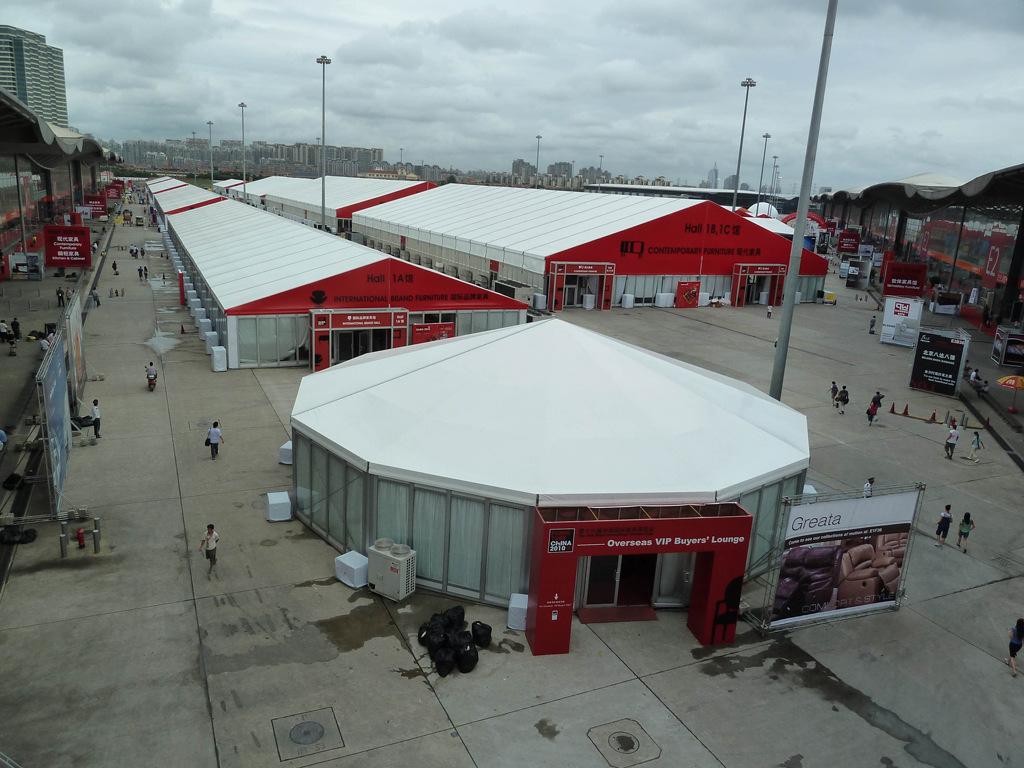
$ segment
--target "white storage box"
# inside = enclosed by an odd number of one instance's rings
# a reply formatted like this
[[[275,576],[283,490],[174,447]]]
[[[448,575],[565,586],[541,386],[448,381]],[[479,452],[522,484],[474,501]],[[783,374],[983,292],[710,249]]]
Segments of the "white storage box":
[[[510,598],[507,624],[508,628],[521,631],[526,629],[528,602],[528,595],[523,593],[513,593]]]
[[[621,299],[621,306],[624,308],[634,308],[635,296],[631,294],[622,294]]]
[[[540,310],[545,310],[547,307],[547,299],[546,294],[540,293],[533,293],[533,305],[535,309]]]
[[[211,362],[212,370],[216,372],[222,372],[227,371],[227,357],[226,348],[223,346],[214,346],[211,351]]]
[[[214,348],[218,346],[218,332],[210,330],[201,336],[205,341],[206,354],[211,355]]]
[[[664,292],[658,292],[655,297],[655,306],[659,308],[666,308],[674,306],[675,294]]]
[[[267,494],[268,503],[266,520],[274,522],[291,520],[291,507],[289,494],[286,492],[273,492]]]
[[[348,586],[356,589],[364,587],[368,584],[368,558],[356,551],[350,551],[335,558],[335,571],[337,579]]]
[[[583,297],[583,308],[586,310],[591,310],[595,308],[596,304],[596,299],[595,295],[591,294],[585,294]]]
[[[292,441],[288,441],[279,448],[279,464],[292,465],[293,461],[293,454]]]

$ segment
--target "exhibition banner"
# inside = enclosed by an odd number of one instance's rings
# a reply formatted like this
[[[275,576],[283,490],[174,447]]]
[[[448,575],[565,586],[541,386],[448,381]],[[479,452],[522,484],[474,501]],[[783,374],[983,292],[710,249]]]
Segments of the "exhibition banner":
[[[91,193],[84,196],[84,202],[91,210],[92,217],[98,217],[106,215],[107,211],[106,195],[102,194],[92,195]]]
[[[919,299],[890,297],[885,297],[885,304],[880,337],[881,342],[911,347],[915,346],[918,336],[923,308],[923,301]]]
[[[43,229],[43,237],[45,249],[45,262],[47,266],[56,266],[91,267],[90,231],[88,227],[74,226],[46,225]]]
[[[783,548],[784,552],[770,618],[772,628],[820,618],[822,614],[836,614],[895,605],[903,577],[904,563],[911,528],[918,503],[919,491],[799,504],[790,507]]]
[[[887,296],[906,297],[921,297],[924,293],[927,283],[927,264],[915,264],[887,262],[885,266],[884,275],[883,294]]]
[[[454,322],[440,323],[413,324],[411,331],[411,344],[417,344],[424,343],[443,339],[452,338],[456,335]]]
[[[844,231],[838,235],[837,244],[837,253],[844,253],[857,254],[860,246],[860,234],[856,232]]]
[[[41,392],[44,407],[46,436],[52,486],[55,492],[53,499],[60,499],[72,444],[72,434],[70,416],[68,389],[68,377],[65,365],[65,341],[62,334],[56,336],[36,374],[37,390]]]
[[[998,327],[995,333],[991,358],[996,364],[1014,367],[1024,367],[1024,333],[1005,327]]]
[[[864,290],[868,287],[871,265],[870,260],[851,260],[848,267],[846,287]]]
[[[909,387],[952,397],[957,397],[969,346],[969,338],[965,333],[955,330],[944,331],[930,330],[920,330],[915,349]]]

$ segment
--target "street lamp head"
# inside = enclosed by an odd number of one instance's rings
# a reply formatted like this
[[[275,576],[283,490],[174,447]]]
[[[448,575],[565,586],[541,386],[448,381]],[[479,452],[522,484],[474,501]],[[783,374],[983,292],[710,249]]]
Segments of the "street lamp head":
[[[322,55],[316,59],[316,63],[323,65],[328,65],[332,63],[330,57],[329,59],[326,55]]]
[[[207,125],[210,126],[214,125],[213,124],[213,122],[211,121],[207,121]]]
[[[771,137],[770,133],[765,132],[767,133],[763,134],[763,138],[766,139],[766,140],[771,138]]]
[[[741,86],[745,88],[755,87],[756,83],[753,79],[748,77],[743,81],[741,82]]]
[[[537,135],[535,138],[539,140],[543,137],[541,135]]]
[[[243,102],[240,102],[237,106],[241,108],[244,109],[248,106]]]

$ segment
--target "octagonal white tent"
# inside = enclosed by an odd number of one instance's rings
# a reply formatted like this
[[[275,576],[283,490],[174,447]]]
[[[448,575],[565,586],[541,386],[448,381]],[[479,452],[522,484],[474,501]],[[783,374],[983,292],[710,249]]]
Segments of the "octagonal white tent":
[[[691,503],[734,499],[749,490],[801,474],[808,466],[809,452],[805,417],[748,385],[557,320],[551,320],[362,357],[303,380],[292,413],[293,428],[361,470],[381,478],[424,484],[525,505],[609,505]]]

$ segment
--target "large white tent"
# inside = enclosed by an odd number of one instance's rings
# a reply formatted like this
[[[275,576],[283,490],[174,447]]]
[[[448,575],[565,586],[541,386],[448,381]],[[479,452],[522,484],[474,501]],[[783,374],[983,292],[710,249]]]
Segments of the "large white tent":
[[[747,491],[802,474],[808,465],[809,451],[805,416],[747,385],[555,319],[366,356],[303,379],[292,413],[292,427],[362,471],[393,480],[419,483],[525,505],[589,505],[666,504],[737,499]]]

